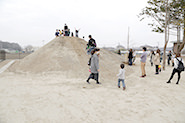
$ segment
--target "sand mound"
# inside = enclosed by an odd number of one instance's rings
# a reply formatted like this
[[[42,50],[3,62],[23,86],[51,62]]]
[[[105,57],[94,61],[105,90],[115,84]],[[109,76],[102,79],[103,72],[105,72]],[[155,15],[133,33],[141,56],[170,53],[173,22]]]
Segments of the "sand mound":
[[[62,72],[62,75],[69,77],[76,77],[83,76],[87,77],[89,73],[88,71],[88,67],[87,63],[89,59],[90,56],[86,54],[86,50],[85,50],[87,42],[84,40],[79,38],[73,37],[57,37],[46,45],[37,51],[30,55],[19,61],[18,61],[7,70],[12,72],[31,73],[37,73],[35,74],[41,73]],[[101,49],[100,62],[100,69],[102,76],[107,77],[111,77],[112,73],[116,73],[114,75],[118,72],[119,66],[119,64],[123,61],[123,57],[120,56],[108,51]],[[128,70],[131,71],[133,70]]]

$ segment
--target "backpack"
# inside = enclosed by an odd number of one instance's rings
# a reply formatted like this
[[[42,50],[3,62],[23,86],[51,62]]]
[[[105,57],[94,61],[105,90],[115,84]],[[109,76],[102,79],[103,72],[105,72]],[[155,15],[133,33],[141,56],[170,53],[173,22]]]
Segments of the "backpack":
[[[184,71],[184,64],[182,62],[182,58],[181,61],[176,58],[179,62],[177,69],[177,70],[181,72],[182,71]]]

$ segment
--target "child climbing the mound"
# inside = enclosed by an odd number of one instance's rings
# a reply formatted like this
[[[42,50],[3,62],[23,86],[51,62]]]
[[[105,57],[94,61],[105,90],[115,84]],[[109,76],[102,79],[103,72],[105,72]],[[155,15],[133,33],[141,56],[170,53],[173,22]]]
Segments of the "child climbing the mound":
[[[120,82],[122,82],[123,90],[127,89],[126,88],[124,81],[125,79],[125,75],[124,64],[121,64],[120,67],[119,74],[117,74],[118,78],[118,88],[120,88]]]

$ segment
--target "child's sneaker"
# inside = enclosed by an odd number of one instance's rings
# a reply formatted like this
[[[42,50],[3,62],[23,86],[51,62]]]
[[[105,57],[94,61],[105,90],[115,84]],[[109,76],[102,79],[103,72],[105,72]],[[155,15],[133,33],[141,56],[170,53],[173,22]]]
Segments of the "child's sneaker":
[[[123,87],[123,90],[127,89],[125,88],[127,87]]]
[[[117,87],[120,88],[120,86]]]

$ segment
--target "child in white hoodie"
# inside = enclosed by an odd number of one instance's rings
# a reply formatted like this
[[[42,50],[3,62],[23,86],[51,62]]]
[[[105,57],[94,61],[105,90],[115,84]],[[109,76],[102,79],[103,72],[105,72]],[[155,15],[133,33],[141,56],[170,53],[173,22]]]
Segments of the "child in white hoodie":
[[[124,64],[121,64],[120,67],[122,69],[119,70],[119,74],[117,74],[118,78],[118,88],[120,88],[120,82],[122,81],[123,90],[127,89],[126,88],[124,81],[125,79],[125,75]]]

